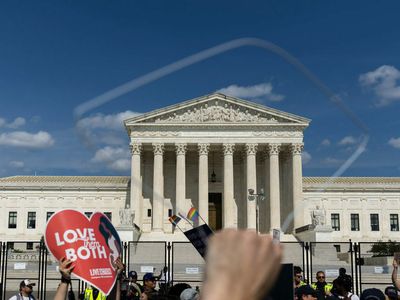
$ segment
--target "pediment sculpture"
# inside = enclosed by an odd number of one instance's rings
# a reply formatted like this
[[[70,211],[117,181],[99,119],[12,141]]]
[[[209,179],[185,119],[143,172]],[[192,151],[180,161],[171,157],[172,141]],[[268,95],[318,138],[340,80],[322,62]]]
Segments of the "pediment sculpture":
[[[170,123],[191,122],[195,123],[212,122],[218,123],[223,122],[237,122],[260,123],[275,123],[279,122],[273,117],[269,115],[269,119],[265,114],[238,106],[235,107],[231,105],[226,104],[222,106],[220,105],[211,105],[205,104],[199,107],[189,108],[185,111],[174,112],[156,119],[156,123]]]

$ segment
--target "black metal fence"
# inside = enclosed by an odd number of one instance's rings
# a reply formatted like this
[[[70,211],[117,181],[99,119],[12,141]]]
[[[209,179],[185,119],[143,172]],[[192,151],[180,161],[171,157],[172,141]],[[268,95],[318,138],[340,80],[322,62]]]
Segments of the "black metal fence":
[[[350,241],[346,243],[315,242],[283,242],[284,250],[283,263],[290,263],[302,267],[304,274],[304,279],[310,284],[316,281],[315,275],[317,271],[325,271],[328,282],[332,282],[338,275],[339,268],[345,268],[348,274],[353,277],[353,286],[355,294],[360,294],[364,288],[375,287],[382,289],[391,284],[391,271],[392,257],[374,257],[370,251],[372,244],[367,242],[355,243]],[[24,279],[28,278],[36,283],[34,294],[42,300],[52,299],[59,282],[60,276],[57,270],[58,262],[47,250],[43,241],[20,241],[16,242],[0,242],[0,300],[7,299],[18,292],[20,282]],[[139,280],[146,272],[153,272],[158,275],[164,267],[168,267],[171,284],[185,282],[195,286],[201,286],[206,263],[189,242],[128,242],[123,244],[123,260],[127,267],[127,272],[134,270],[138,273]],[[83,291],[86,285],[83,281],[74,278],[73,283],[74,292],[78,293]]]

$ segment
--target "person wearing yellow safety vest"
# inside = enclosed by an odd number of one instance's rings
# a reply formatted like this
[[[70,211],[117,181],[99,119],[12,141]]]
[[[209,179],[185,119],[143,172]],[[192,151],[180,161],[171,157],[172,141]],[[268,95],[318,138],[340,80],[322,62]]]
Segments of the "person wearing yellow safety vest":
[[[94,287],[92,286],[90,286],[86,288],[84,294],[84,300],[106,300],[107,297],[100,291]]]
[[[325,299],[327,295],[329,295],[333,287],[333,284],[327,283],[325,280],[325,273],[322,271],[318,271],[316,274],[316,276],[317,282],[311,284],[311,287],[316,290],[318,291],[318,299]]]

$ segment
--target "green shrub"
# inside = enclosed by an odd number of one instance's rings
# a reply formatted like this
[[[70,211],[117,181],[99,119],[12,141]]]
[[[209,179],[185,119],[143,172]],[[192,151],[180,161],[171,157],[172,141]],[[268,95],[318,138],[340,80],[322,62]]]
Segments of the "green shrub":
[[[368,252],[373,253],[372,257],[388,256],[392,256],[396,252],[400,252],[400,244],[395,241],[388,240],[390,241],[386,242],[379,241],[373,244],[371,248]]]

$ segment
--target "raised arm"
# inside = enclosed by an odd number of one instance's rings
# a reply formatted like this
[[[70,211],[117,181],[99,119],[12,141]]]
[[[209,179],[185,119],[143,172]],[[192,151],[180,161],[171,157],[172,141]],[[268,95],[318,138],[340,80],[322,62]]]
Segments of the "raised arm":
[[[397,278],[398,268],[398,264],[396,260],[397,259],[393,259],[393,261],[392,266],[393,264],[392,280],[393,284],[396,288],[398,291],[400,288],[400,280],[398,279]]]
[[[280,271],[282,254],[282,249],[280,245],[273,242],[271,236],[267,235],[258,235],[255,231],[227,229],[217,233],[210,239],[207,252],[205,281],[201,297],[202,300],[215,300],[219,299],[242,300],[250,299],[255,300],[261,300],[265,295],[274,283]]]
[[[61,274],[61,281],[59,285],[55,295],[54,300],[65,300],[66,297],[68,292],[68,287],[71,282],[71,273],[72,271],[75,266],[70,259],[62,258],[59,263],[59,270]]]

